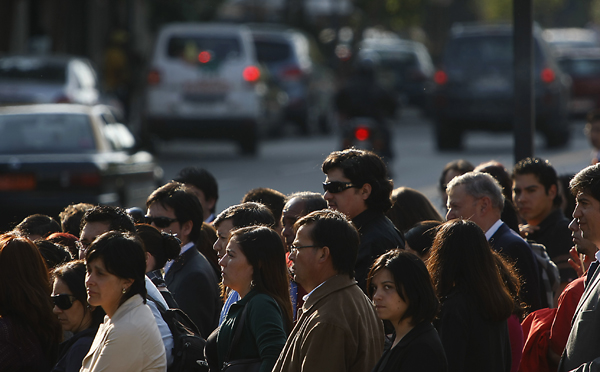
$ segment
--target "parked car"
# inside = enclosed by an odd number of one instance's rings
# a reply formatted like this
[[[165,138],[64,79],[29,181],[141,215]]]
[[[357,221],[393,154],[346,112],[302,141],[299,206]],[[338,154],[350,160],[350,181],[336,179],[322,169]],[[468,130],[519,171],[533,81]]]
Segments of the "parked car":
[[[284,107],[286,120],[290,121],[297,125],[304,134],[313,132],[317,129],[327,130],[329,126],[330,104],[334,89],[333,75],[323,64],[323,58],[320,54],[315,41],[303,32],[283,25],[267,24],[248,24],[251,30],[258,61],[268,68],[273,78],[286,94],[286,98]]]
[[[95,70],[87,59],[73,56],[43,55],[16,55],[0,57],[0,105],[8,105],[42,103],[76,103],[88,105],[98,104],[99,100],[98,82]]]
[[[429,105],[429,98],[434,85],[433,79],[435,72],[435,68],[428,50],[422,43],[396,38],[370,38],[362,41],[359,46],[358,60],[370,60],[376,65],[378,72],[378,79],[381,85],[398,93],[403,103],[414,105],[427,112]]]
[[[557,53],[557,60],[561,69],[570,76],[572,81],[571,94],[569,105],[569,111],[571,115],[578,116],[583,116],[593,109],[600,108],[600,48],[578,48],[574,49],[564,49]]]
[[[441,69],[436,72],[435,79],[436,85],[433,95],[433,109],[435,117],[435,131],[437,146],[440,150],[461,148],[464,133],[471,130],[490,131],[512,131],[514,118],[513,32],[511,25],[479,25],[457,25],[452,28],[442,59]],[[535,124],[537,130],[544,134],[548,147],[565,146],[568,142],[570,133],[568,125],[568,108],[570,85],[570,78],[561,71],[547,45],[542,38],[539,27],[534,27],[533,39],[534,67]]]
[[[44,213],[56,216],[63,208],[72,203],[84,202],[99,204],[144,207],[147,196],[162,182],[162,169],[155,163],[152,155],[144,151],[137,151],[134,137],[124,125],[116,122],[109,108],[103,105],[89,106],[70,104],[44,104],[46,105],[11,106],[0,108],[0,199],[1,219],[9,218],[13,223],[32,213]]]
[[[544,40],[553,48],[557,50],[572,48],[596,48],[600,47],[600,41],[597,34],[594,30],[582,28],[551,28],[543,30],[542,34]]]
[[[271,84],[269,77],[259,65],[249,29],[243,25],[198,23],[167,24],[160,31],[156,41],[149,74],[145,110],[145,134],[156,140],[166,140],[174,138],[225,139],[236,141],[244,154],[255,154],[258,150],[259,139],[282,123],[281,93]]]

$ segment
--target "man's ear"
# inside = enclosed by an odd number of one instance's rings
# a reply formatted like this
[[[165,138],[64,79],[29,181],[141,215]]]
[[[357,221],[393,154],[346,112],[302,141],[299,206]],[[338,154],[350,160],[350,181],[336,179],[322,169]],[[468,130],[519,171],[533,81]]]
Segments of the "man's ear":
[[[187,236],[191,233],[193,226],[193,221],[191,220],[189,220],[182,224],[181,225],[181,233],[183,236],[178,237],[181,241],[184,238],[182,237]]]
[[[206,208],[209,212],[215,207],[216,203],[217,200],[215,198],[211,198],[206,200]]]
[[[487,213],[490,209],[492,205],[491,200],[488,196],[484,196],[479,199],[477,209],[478,207],[477,213],[482,214]]]
[[[369,197],[372,191],[372,187],[369,183],[365,183],[359,190],[359,192],[363,200],[367,200]]]
[[[318,263],[323,264],[321,263],[325,263],[330,256],[330,251],[328,247],[326,246],[325,246],[320,249],[320,252],[317,258]]]
[[[553,201],[556,196],[558,191],[557,189],[557,185],[551,185],[549,189],[548,190],[547,194]]]

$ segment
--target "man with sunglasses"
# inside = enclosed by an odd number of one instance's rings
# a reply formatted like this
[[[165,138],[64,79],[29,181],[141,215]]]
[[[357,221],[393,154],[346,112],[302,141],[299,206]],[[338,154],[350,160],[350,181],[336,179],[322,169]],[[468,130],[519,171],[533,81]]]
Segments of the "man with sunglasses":
[[[404,248],[404,240],[402,235],[384,213],[392,207],[391,198],[393,183],[388,177],[388,171],[385,164],[379,156],[370,151],[355,149],[348,149],[341,151],[334,151],[325,160],[322,165],[322,170],[327,177],[323,184],[324,196],[329,208],[343,213],[351,220],[358,230],[360,235],[360,244],[355,269],[355,277],[360,287],[366,294],[366,278],[369,268],[377,257],[394,248]]]
[[[196,249],[195,244],[200,235],[203,221],[203,210],[198,198],[191,193],[187,192],[183,184],[173,181],[156,189],[148,198],[146,203],[147,209],[146,222],[164,232],[174,234],[181,241],[181,252],[177,259],[167,262],[164,268],[166,285],[181,309],[186,313],[197,326],[201,334],[205,339],[217,327],[221,303],[219,294],[218,279],[212,267],[206,257]]]

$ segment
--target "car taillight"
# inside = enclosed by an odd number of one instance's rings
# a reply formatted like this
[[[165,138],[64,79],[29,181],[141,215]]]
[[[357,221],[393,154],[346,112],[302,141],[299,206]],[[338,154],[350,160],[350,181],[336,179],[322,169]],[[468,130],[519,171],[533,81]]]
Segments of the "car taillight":
[[[541,78],[543,82],[547,84],[552,83],[555,79],[556,77],[554,71],[550,68],[546,68],[541,71]]]
[[[303,74],[301,69],[297,67],[292,67],[282,71],[281,74],[282,79],[287,80],[299,80],[302,76]]]
[[[435,73],[434,78],[435,83],[439,85],[443,85],[447,83],[448,79],[448,78],[447,74],[443,71],[440,70]]]
[[[198,57],[198,61],[203,64],[207,63],[211,61],[211,53],[207,51],[203,51],[199,53]]]
[[[354,134],[356,139],[360,141],[365,141],[369,139],[371,134],[370,131],[370,129],[366,127],[358,127],[357,129],[356,127]]]
[[[243,71],[243,78],[248,82],[249,82],[253,83],[259,80],[260,76],[260,71],[257,67],[253,66],[247,66]]]
[[[83,186],[90,187],[99,185],[101,182],[101,178],[99,172],[86,172],[82,173],[77,173],[71,174],[70,179],[70,185]]]
[[[160,72],[157,70],[151,70],[148,74],[147,79],[147,83],[150,85],[155,85],[159,84],[161,79]]]

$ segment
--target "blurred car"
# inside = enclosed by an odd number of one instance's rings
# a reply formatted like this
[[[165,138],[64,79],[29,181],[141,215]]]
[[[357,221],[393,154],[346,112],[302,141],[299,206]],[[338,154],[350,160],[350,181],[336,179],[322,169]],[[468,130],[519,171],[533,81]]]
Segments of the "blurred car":
[[[260,24],[247,24],[251,30],[258,61],[266,66],[274,79],[286,94],[285,113],[285,118],[298,126],[303,133],[309,133],[320,127],[320,129],[328,129],[330,102],[334,88],[333,76],[322,63],[322,58],[313,40],[303,32],[282,25]]]
[[[144,207],[147,196],[162,182],[162,170],[154,161],[152,155],[144,151],[137,151],[134,137],[124,125],[116,122],[109,108],[103,105],[89,106],[69,104],[45,104],[47,105],[9,106],[0,108],[0,208],[2,212],[0,219],[9,219],[17,221],[32,213],[46,213],[54,216],[69,204],[83,202],[108,205],[135,206]]]
[[[362,41],[359,47],[358,60],[370,60],[377,66],[379,83],[385,87],[398,93],[403,103],[414,105],[427,112],[430,94],[434,86],[433,81],[435,70],[431,57],[426,47],[421,43],[413,41],[391,38],[370,38]]]
[[[461,148],[463,134],[469,130],[492,131],[513,131],[514,113],[513,34],[511,24],[485,25],[476,25],[457,25],[452,28],[442,59],[441,69],[436,72],[435,79],[436,84],[432,102],[434,114],[436,141],[439,150]],[[570,134],[568,123],[568,108],[570,85],[570,78],[561,71],[547,45],[541,37],[539,27],[534,27],[533,35],[535,120],[536,128],[544,134],[548,148],[567,145]]]
[[[284,97],[271,83],[268,76],[259,64],[249,30],[243,25],[199,23],[166,24],[160,31],[156,42],[149,72],[145,111],[145,131],[154,141],[174,138],[227,139],[236,141],[244,154],[255,154],[258,150],[259,139],[282,123],[282,101]]]
[[[553,48],[557,50],[572,48],[596,48],[600,47],[600,41],[597,34],[594,30],[582,28],[551,28],[549,29],[545,29],[542,33],[544,40]]]
[[[564,49],[557,53],[557,61],[561,69],[570,76],[572,81],[571,92],[571,98],[569,104],[569,113],[575,116],[583,116],[593,109],[600,108],[600,48],[579,48],[575,49]]]
[[[96,73],[88,59],[70,56],[26,55],[10,56],[0,57],[0,105],[8,105],[46,103],[75,103],[89,105],[97,104],[100,98]]]

